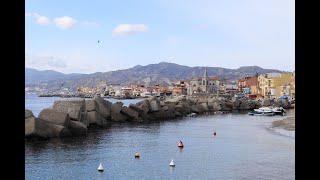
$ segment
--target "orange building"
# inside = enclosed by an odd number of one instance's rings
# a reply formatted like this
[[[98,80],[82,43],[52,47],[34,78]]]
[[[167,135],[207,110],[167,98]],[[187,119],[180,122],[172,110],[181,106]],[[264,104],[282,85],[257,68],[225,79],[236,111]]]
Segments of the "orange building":
[[[259,83],[258,81],[258,77],[256,76],[252,76],[250,77],[245,77],[241,79],[238,81],[238,85],[240,92],[244,93],[245,94],[249,94],[254,95],[258,94],[258,92],[257,87]]]

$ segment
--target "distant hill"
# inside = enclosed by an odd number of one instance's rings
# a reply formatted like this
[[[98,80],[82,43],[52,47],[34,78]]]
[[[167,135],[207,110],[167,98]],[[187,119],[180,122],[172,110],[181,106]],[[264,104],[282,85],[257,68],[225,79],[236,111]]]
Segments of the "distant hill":
[[[80,74],[74,73],[70,74],[66,74],[52,70],[47,70],[41,71],[34,69],[29,68],[25,68],[25,84],[36,84],[53,80],[69,80],[82,77],[83,75],[87,75],[85,74]]]
[[[136,83],[147,84],[151,85],[156,83],[163,84],[170,84],[170,82],[180,80],[190,80],[194,77],[199,77],[203,75],[205,69],[207,70],[210,77],[219,77],[231,80],[236,80],[248,75],[261,74],[272,72],[283,72],[275,69],[266,69],[256,66],[244,66],[237,69],[230,69],[218,67],[190,67],[172,63],[163,62],[156,64],[151,64],[144,66],[138,65],[128,69],[90,74],[65,74],[54,71],[39,71],[26,68],[26,84],[31,83],[45,82],[48,84],[41,86],[56,92],[62,88],[68,88],[72,91],[75,91],[77,86],[83,85],[90,86],[96,86],[97,82],[103,81],[110,83],[117,83],[121,84]]]

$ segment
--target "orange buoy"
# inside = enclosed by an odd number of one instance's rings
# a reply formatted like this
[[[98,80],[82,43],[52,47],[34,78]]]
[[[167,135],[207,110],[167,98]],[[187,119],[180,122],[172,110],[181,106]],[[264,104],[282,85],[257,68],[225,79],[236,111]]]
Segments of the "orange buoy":
[[[178,147],[183,147],[183,144],[181,140],[178,145]]]

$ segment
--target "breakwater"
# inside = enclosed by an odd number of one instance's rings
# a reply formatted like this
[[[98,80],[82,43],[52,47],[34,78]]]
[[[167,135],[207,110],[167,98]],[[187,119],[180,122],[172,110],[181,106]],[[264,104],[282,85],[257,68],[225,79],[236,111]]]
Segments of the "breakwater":
[[[261,101],[250,100],[246,98],[237,99],[235,98],[226,98],[222,97],[218,98],[212,97],[177,97],[162,99],[161,100],[155,97],[149,98],[128,106],[123,106],[123,103],[119,102],[113,103],[98,96],[96,96],[92,99],[87,100],[81,99],[74,99],[56,100],[51,108],[44,109],[40,112],[38,117],[35,117],[31,111],[26,110],[25,117],[25,136],[27,139],[38,138],[50,138],[76,136],[81,136],[87,134],[88,129],[93,128],[105,128],[114,123],[124,123],[128,122],[139,123],[162,120],[179,118],[193,113],[198,115],[203,114],[213,114],[219,112],[228,112],[236,110],[249,110],[270,105],[270,100],[266,98]],[[280,101],[272,105],[281,106],[285,108],[290,108],[290,103]]]

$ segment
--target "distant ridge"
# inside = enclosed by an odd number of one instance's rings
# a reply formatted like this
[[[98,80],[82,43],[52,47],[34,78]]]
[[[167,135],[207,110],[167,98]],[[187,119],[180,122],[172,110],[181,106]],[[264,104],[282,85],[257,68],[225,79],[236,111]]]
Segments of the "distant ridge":
[[[47,82],[53,80],[68,80],[81,77],[87,74],[80,74],[76,73],[66,74],[52,70],[47,70],[41,71],[34,69],[29,68],[25,68],[25,84],[34,84],[43,82]]]
[[[26,86],[31,85],[35,86],[36,85],[44,87],[53,91],[59,90],[62,88],[68,88],[72,91],[76,90],[77,86],[83,85],[90,86],[96,86],[97,82],[103,81],[110,83],[118,83],[124,85],[130,83],[149,84],[147,85],[158,84],[162,84],[166,85],[173,81],[184,80],[190,80],[194,76],[198,77],[203,75],[204,70],[207,69],[209,77],[219,77],[231,80],[237,80],[245,76],[255,75],[256,73],[261,74],[272,72],[285,72],[280,70],[270,69],[264,69],[258,66],[243,66],[237,69],[231,69],[219,67],[208,67],[200,66],[192,67],[166,62],[161,62],[157,64],[151,64],[144,66],[138,65],[128,69],[114,71],[93,73],[94,74],[66,74],[50,70],[44,71],[40,71],[33,69],[26,68]]]

